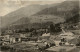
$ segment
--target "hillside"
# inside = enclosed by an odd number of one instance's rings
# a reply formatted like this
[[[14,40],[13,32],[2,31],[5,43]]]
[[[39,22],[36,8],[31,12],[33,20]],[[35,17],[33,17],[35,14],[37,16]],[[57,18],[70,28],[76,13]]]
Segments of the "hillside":
[[[72,18],[74,16],[79,13],[79,1],[64,1],[64,2],[57,6],[53,7],[47,8],[41,11],[34,15],[54,15],[64,17],[66,19]]]
[[[79,1],[63,1],[65,2],[61,3],[58,5],[54,7],[47,8],[33,15],[36,16],[41,16],[40,18],[42,17],[43,20],[45,18],[48,20],[52,21],[54,23],[58,22],[56,23],[64,22],[69,24],[70,25],[78,23],[80,21],[80,17],[79,14],[80,16],[79,11],[80,11],[79,6]],[[45,16],[45,14],[48,18],[42,16]],[[56,17],[56,21],[55,19]],[[52,17],[52,18],[51,19],[51,17]],[[58,19],[59,19],[59,20],[58,21]]]
[[[53,6],[56,6],[52,4],[53,5],[47,6],[49,5],[45,5],[33,4],[35,5],[31,5],[23,7],[19,9],[8,14],[4,16],[3,15],[2,21],[2,25],[1,23],[2,27],[3,27],[13,23],[19,20],[20,19],[25,17],[26,19],[29,15],[30,16],[46,8]]]
[[[16,21],[10,25],[14,25],[15,28],[17,26],[17,27],[22,27],[23,26],[24,28],[27,28],[27,27],[39,27],[42,26],[43,27],[46,26],[46,24],[49,24],[49,21],[50,23],[54,23],[54,24],[61,23],[62,22],[63,23],[63,22],[69,23],[70,24],[70,22],[74,24],[74,22],[78,22],[79,19],[79,2],[78,1],[65,1],[55,6],[52,5],[50,5],[50,7],[48,7],[46,4],[47,8],[44,8],[44,6],[42,8],[38,8],[39,6],[35,7],[33,6],[34,9],[31,8],[31,10],[33,10],[33,11],[31,11],[34,14],[27,17],[26,15],[27,14],[26,11],[25,11],[27,9],[23,8],[23,10],[21,9],[21,12],[25,12],[25,14],[24,13],[19,14],[17,13],[17,15],[16,16],[18,16],[21,15],[20,17],[21,17],[21,19],[20,19]],[[37,11],[35,12],[36,9],[35,8],[37,8]],[[22,16],[26,16],[22,18]],[[31,12],[29,11],[28,14]],[[20,10],[19,10],[19,13],[20,13]],[[22,14],[24,14],[22,15]],[[25,10],[24,9],[25,9]],[[16,18],[16,17],[15,17]],[[45,25],[44,24],[45,24]],[[48,25],[47,25],[48,26]]]

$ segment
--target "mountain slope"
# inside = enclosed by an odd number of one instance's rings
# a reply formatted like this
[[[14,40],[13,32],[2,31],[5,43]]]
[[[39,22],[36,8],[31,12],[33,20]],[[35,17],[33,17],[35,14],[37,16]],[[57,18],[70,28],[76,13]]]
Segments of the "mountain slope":
[[[21,8],[8,14],[4,16],[3,15],[2,21],[2,25],[3,27],[8,25],[20,19],[21,18],[30,16],[44,9],[51,6],[46,5],[41,5],[35,4],[37,5],[33,4],[35,5],[31,5],[24,7]]]
[[[37,7],[36,8],[40,11],[37,11],[36,14],[35,13],[33,15],[29,16],[27,18],[25,17],[25,18],[22,18],[12,24],[12,25],[14,24],[14,25],[17,24],[19,28],[19,26],[26,26],[26,27],[29,26],[30,27],[31,26],[31,27],[40,27],[40,26],[43,26],[43,27],[46,26],[46,24],[53,23],[56,24],[56,23],[66,22],[69,23],[70,20],[71,22],[76,21],[77,22],[77,20],[79,20],[79,15],[78,14],[79,14],[79,2],[78,1],[65,1],[61,3],[59,5],[56,5],[56,6],[51,6],[51,7],[45,8],[41,10],[41,8],[38,9]],[[22,21],[21,19],[23,19]],[[25,16],[25,15],[22,15]],[[45,23],[45,26],[44,23]],[[34,9],[35,10],[35,9]],[[26,11],[25,11],[26,12]],[[68,22],[67,21],[68,21]],[[19,25],[18,25],[19,24]]]
[[[47,8],[41,11],[34,15],[54,15],[64,17],[66,19],[68,19],[74,16],[79,13],[79,1],[64,1],[64,2],[57,6],[53,7]]]

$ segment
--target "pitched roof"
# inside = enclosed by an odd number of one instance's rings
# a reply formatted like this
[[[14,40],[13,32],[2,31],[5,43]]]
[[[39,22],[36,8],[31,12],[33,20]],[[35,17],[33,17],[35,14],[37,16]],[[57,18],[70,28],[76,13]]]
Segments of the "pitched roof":
[[[41,35],[43,36],[50,36],[50,33],[45,33],[43,34]]]

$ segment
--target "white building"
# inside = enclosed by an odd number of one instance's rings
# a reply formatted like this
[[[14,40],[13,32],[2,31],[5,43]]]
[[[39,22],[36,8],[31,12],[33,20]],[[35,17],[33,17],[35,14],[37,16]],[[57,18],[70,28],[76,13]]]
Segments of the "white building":
[[[10,43],[12,43],[21,42],[21,38],[20,35],[12,35],[14,36],[10,36]]]
[[[50,36],[50,33],[45,33],[43,34],[41,35],[43,36]]]
[[[72,39],[74,38],[74,34],[70,32],[66,32],[61,34],[60,35],[61,38]]]

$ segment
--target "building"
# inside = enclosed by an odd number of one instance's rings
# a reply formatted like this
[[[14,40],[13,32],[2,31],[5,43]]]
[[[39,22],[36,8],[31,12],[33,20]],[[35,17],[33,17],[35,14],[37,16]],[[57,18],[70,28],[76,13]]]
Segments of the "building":
[[[5,34],[12,34],[14,32],[11,30],[7,30],[6,29]]]
[[[11,35],[10,38],[10,43],[14,43],[21,42],[21,38],[20,35]]]
[[[43,33],[45,34],[41,34],[43,35],[39,37],[38,40],[49,39],[50,37],[50,33]]]
[[[0,36],[0,41],[1,41],[5,38],[3,36]]]
[[[26,34],[22,34],[21,32],[20,37],[25,37]]]
[[[9,40],[10,39],[10,35],[4,35],[3,38],[4,36],[4,40]]]
[[[50,33],[46,33],[42,34],[42,36],[46,37],[50,36]]]
[[[60,36],[61,38],[72,39],[74,38],[74,34],[71,32],[64,32],[66,33],[61,33]]]
[[[60,44],[63,45],[71,45],[70,40],[74,39],[75,38],[73,33],[71,32],[64,32],[60,34],[61,40]]]

